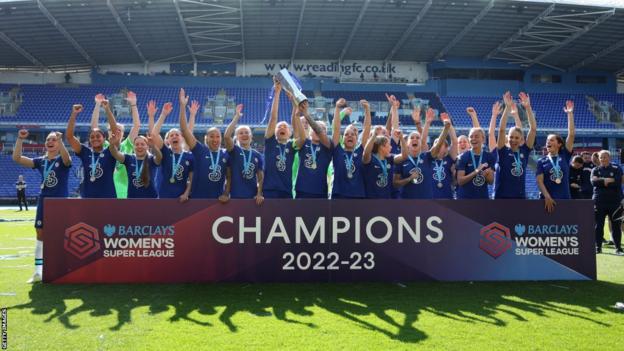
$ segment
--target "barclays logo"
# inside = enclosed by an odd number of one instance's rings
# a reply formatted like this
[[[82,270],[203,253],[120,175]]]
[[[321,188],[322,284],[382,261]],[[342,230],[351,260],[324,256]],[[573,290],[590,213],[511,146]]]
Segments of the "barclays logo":
[[[525,234],[526,230],[526,226],[521,224],[516,224],[514,228],[515,232],[517,236],[521,236]]]
[[[111,224],[108,224],[104,226],[103,231],[106,236],[111,237],[115,234],[116,230],[116,228],[115,226]]]

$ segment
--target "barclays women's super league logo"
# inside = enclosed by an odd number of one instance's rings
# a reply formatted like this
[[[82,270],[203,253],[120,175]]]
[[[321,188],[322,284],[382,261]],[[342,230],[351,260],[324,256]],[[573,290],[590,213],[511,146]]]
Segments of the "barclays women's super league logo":
[[[111,237],[115,234],[116,230],[116,229],[115,225],[109,224],[108,224],[104,226],[103,231],[106,236]]]

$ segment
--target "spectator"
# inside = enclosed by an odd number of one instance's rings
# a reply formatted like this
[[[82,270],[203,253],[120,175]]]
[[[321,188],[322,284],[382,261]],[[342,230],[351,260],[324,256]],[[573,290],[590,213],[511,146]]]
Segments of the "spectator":
[[[601,254],[602,250],[603,234],[605,217],[608,216],[612,224],[612,235],[616,250],[615,254],[624,256],[624,252],[621,247],[621,228],[620,230],[622,209],[621,203],[622,199],[622,170],[616,165],[610,162],[610,153],[606,150],[602,150],[599,154],[600,166],[594,168],[592,172],[591,179],[594,188],[593,199],[595,202],[595,224],[596,252]]]
[[[569,177],[570,183],[570,191],[572,199],[584,199],[582,192],[582,188],[581,183],[582,183],[583,165],[583,157],[576,155],[573,159],[571,164]]]
[[[23,175],[19,175],[18,180],[16,183],[17,197],[18,204],[20,209],[18,210],[22,212],[22,202],[24,205],[27,212],[28,210],[28,206],[26,198],[26,189],[27,185],[23,178]]]

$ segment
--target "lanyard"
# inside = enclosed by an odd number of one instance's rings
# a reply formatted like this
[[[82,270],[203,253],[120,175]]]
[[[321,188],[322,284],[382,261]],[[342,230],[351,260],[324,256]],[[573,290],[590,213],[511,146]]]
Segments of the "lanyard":
[[[352,152],[349,154],[346,150],[345,152],[345,156],[347,172],[351,173],[350,172],[354,162],[353,161],[353,152]]]
[[[218,166],[219,161],[221,153],[220,154],[220,150],[217,150],[216,154],[217,154],[216,158],[216,162],[213,156],[212,151],[208,150],[210,155],[211,163],[210,169],[214,171],[216,170],[216,166]]]
[[[248,155],[250,156],[246,156],[245,154],[245,150],[241,148],[243,159],[243,172],[246,173],[248,172],[251,164],[252,152],[252,151],[250,148]]]
[[[387,161],[385,158],[383,161],[379,159],[380,158],[376,155],[373,155],[376,160],[382,169],[384,179],[385,178],[387,178],[388,174],[387,165]]]
[[[176,162],[176,157],[175,151],[174,153],[172,149],[172,158],[173,160],[172,165],[172,169],[171,178],[174,178],[180,166],[180,164],[183,158],[183,152],[179,154],[179,157]]]
[[[286,162],[286,145],[283,145],[278,143],[276,146],[278,148],[279,152],[279,160],[282,162]]]
[[[414,158],[412,156],[408,155],[408,157],[410,161],[414,166],[414,168],[419,168],[418,165],[420,162],[421,161],[421,157],[422,153],[419,153],[416,161],[414,161]]]
[[[95,177],[97,167],[99,163],[100,159],[99,154],[97,158],[95,155],[95,151],[92,151],[91,156],[90,177],[91,176],[92,178]]]
[[[316,164],[317,157],[317,153],[320,148],[318,149],[317,150],[314,146],[314,144],[310,143],[310,147],[312,160],[313,164]]]
[[[58,156],[51,160],[51,164],[48,166],[49,160],[48,162],[48,158],[45,158],[44,162],[43,177],[43,182],[45,183],[55,164],[59,156]]]
[[[559,179],[562,178],[562,173],[560,165],[560,159],[559,157],[555,157],[557,158],[556,163],[554,160],[553,162],[553,157],[550,155],[548,155],[549,160],[553,168],[553,170],[555,177]]]
[[[142,172],[144,164],[145,159],[141,161],[141,165],[139,168],[138,164],[140,160],[139,159],[135,157],[135,179],[140,179],[140,176]]]
[[[476,163],[475,156],[472,150],[470,150],[470,152],[473,164],[474,170],[477,170],[480,165],[481,165],[483,154],[484,153],[483,150],[479,156],[479,160],[478,164]]]
[[[436,173],[438,181],[439,180],[441,180],[444,173],[444,168],[443,164],[444,160],[435,160],[436,167],[435,168]]]

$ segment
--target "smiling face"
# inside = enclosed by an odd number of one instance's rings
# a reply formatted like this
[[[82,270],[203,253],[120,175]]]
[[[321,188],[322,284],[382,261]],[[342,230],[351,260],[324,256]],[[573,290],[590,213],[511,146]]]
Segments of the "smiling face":
[[[216,128],[212,127],[213,128],[208,129],[204,138],[204,142],[211,150],[215,151],[220,147],[222,138],[220,130]]]
[[[175,128],[174,128],[170,130],[166,133],[165,140],[166,145],[170,145],[172,149],[178,151],[182,149],[184,145],[184,140],[179,130]]]
[[[481,129],[472,128],[470,131],[469,136],[470,147],[473,148],[480,148],[483,143],[485,138],[483,130]]]
[[[47,136],[45,144],[46,150],[49,154],[54,154],[58,153],[60,146],[60,142],[61,142],[57,137],[57,135],[53,132]]]
[[[549,154],[558,154],[563,144],[561,139],[562,138],[557,135],[553,134],[549,134],[547,138],[546,143],[546,148]]]
[[[147,140],[142,136],[137,136],[134,141],[135,156],[140,157],[144,157],[147,153],[148,147]]]
[[[98,129],[93,129],[89,135],[89,142],[92,148],[96,149],[97,150],[101,149],[103,147],[104,139],[104,135],[102,131]]]
[[[275,132],[276,137],[279,142],[285,142],[290,138],[292,133],[291,132],[290,126],[286,122],[282,121],[278,123],[277,123],[275,128]]]
[[[458,139],[459,152],[462,153],[470,149],[470,144],[467,137],[465,135],[461,135]]]
[[[357,144],[358,136],[358,128],[353,125],[349,125],[345,130],[344,134],[343,135],[343,141],[346,149],[350,150],[354,149]]]
[[[417,155],[420,151],[421,135],[417,132],[413,132],[409,134],[408,139],[408,143],[409,151],[411,155]]]
[[[520,146],[522,145],[523,139],[523,134],[518,128],[514,127],[512,128],[511,128],[508,134],[508,141],[511,148],[511,149],[515,150]]]
[[[238,142],[240,146],[244,148],[248,148],[251,144],[252,134],[250,127],[246,126],[239,126],[236,130],[235,134]]]

